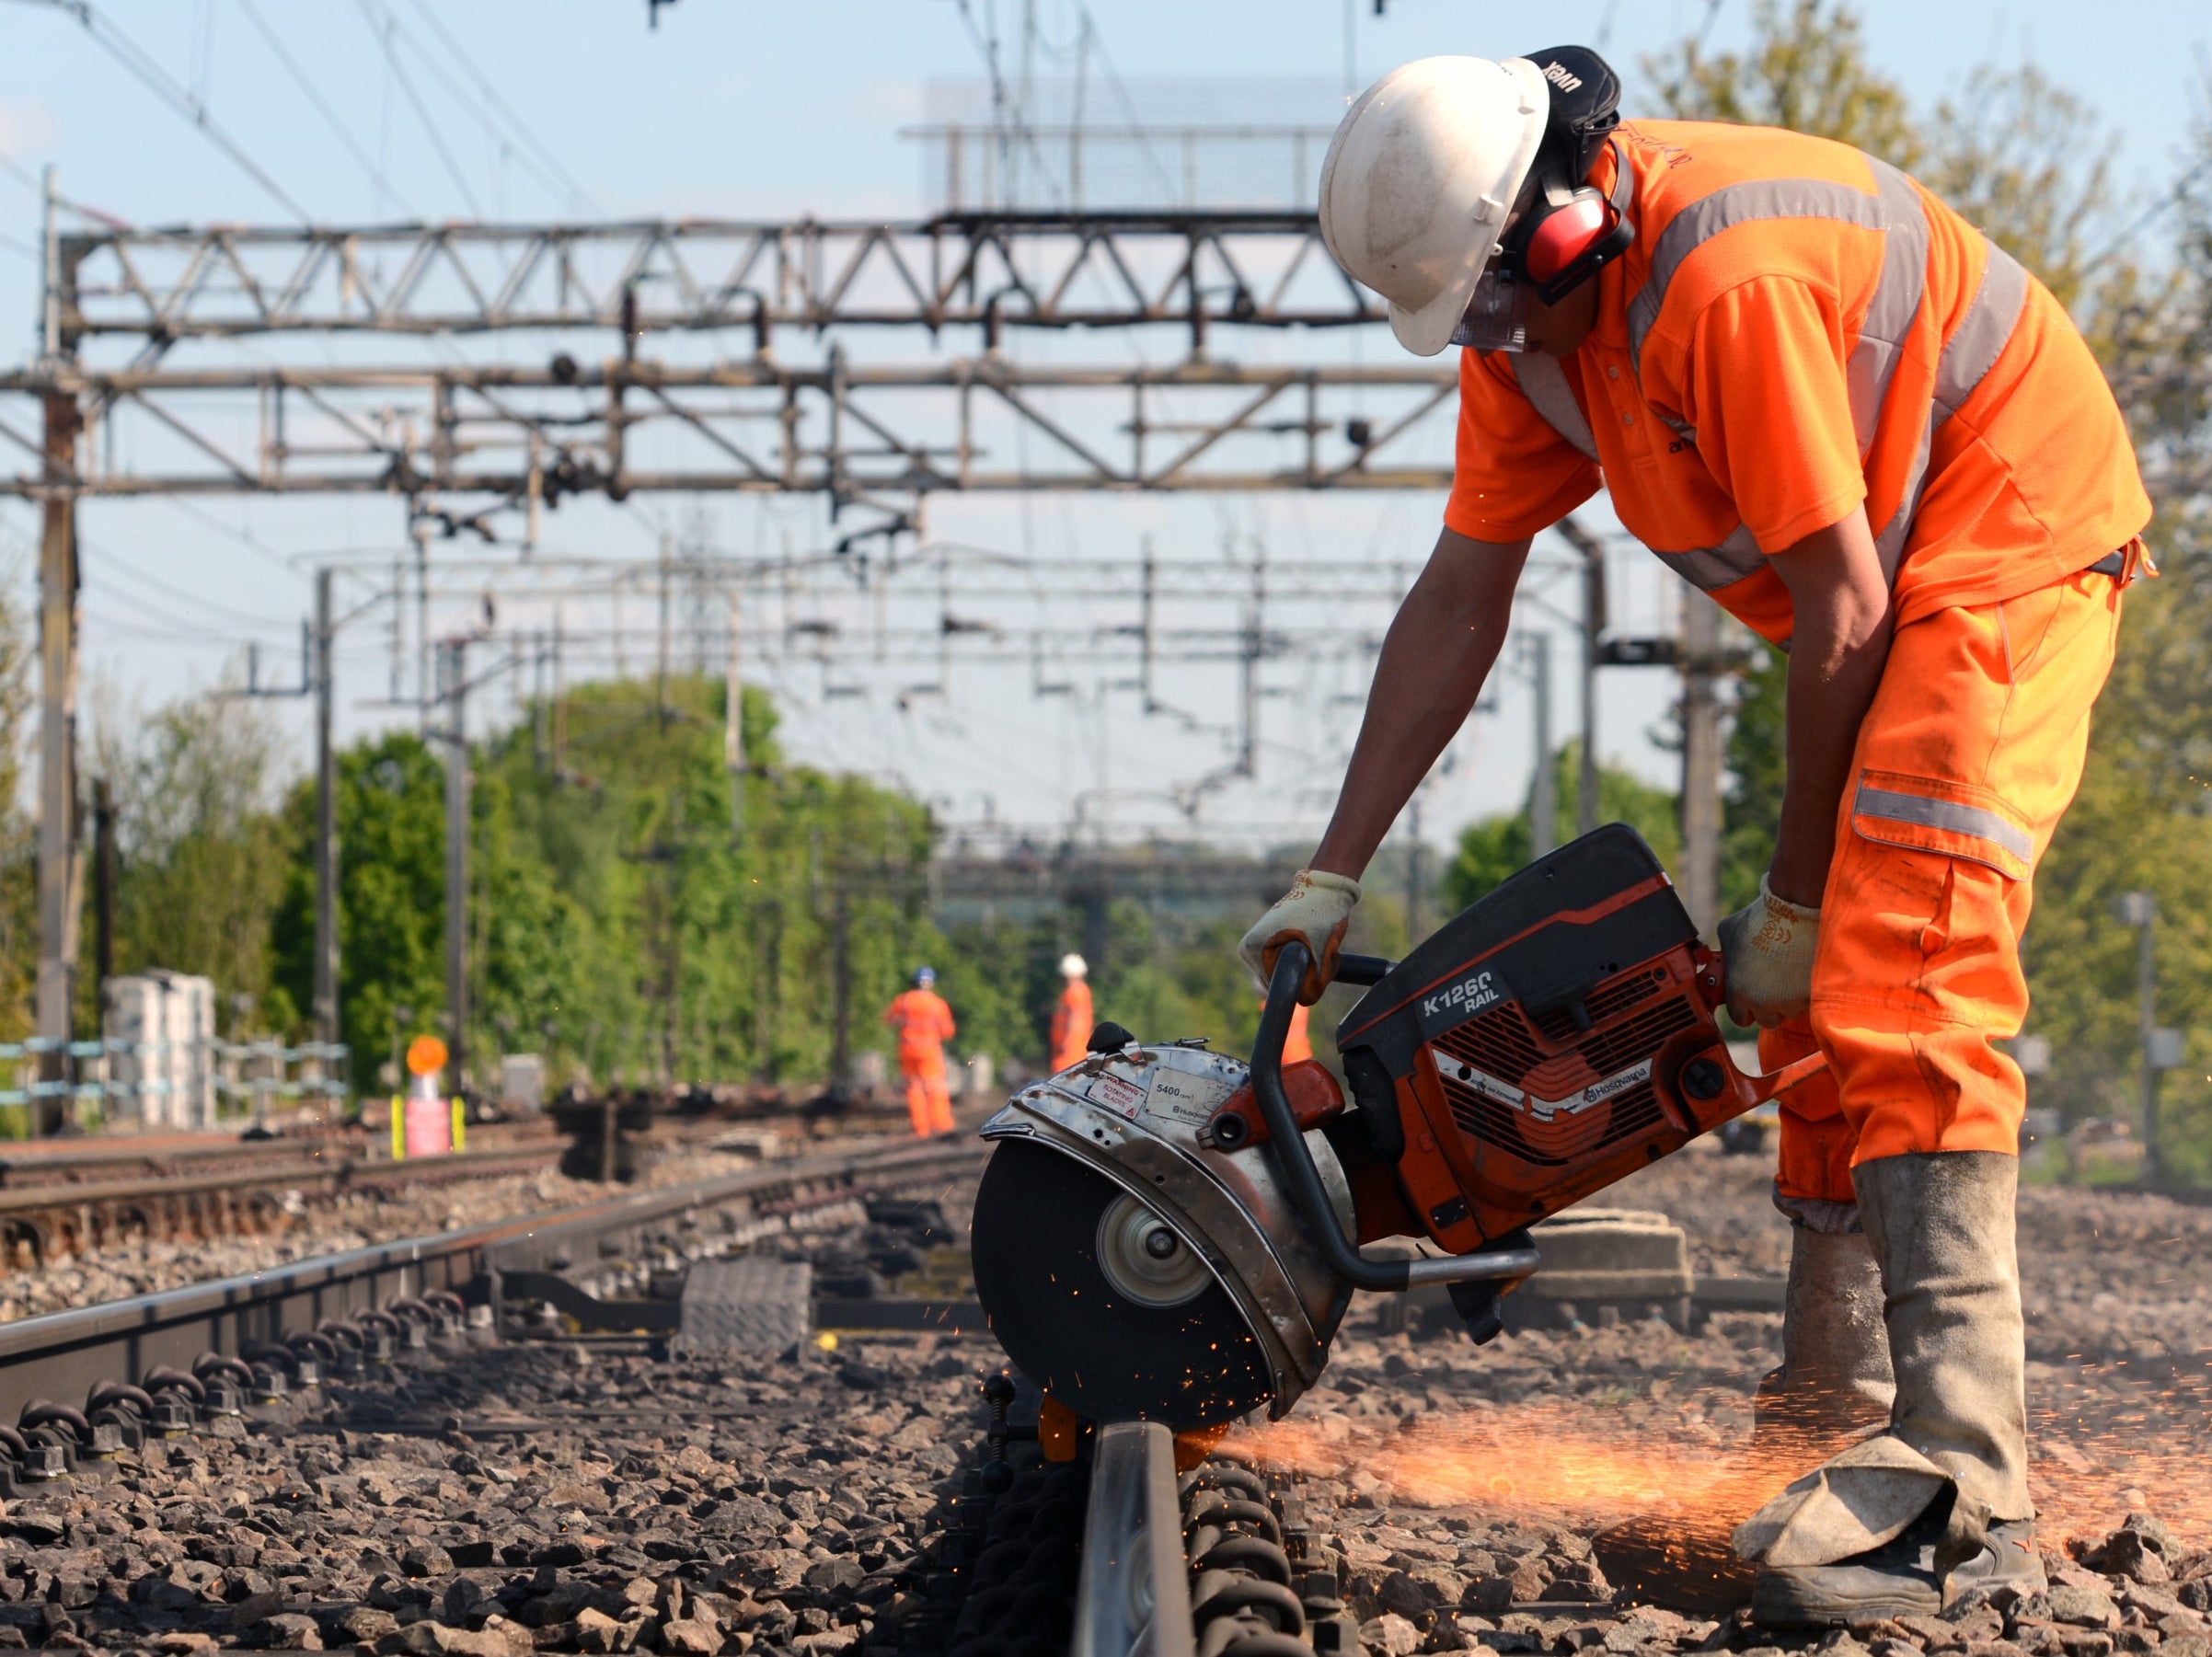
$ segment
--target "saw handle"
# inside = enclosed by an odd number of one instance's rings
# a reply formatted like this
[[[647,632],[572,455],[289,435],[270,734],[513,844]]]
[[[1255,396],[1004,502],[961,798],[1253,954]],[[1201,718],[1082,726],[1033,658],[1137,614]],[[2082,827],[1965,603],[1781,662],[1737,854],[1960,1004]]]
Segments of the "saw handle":
[[[1279,948],[1264,1001],[1250,1063],[1250,1087],[1270,1132],[1266,1146],[1315,1246],[1331,1270],[1353,1287],[1378,1292],[1401,1292],[1421,1284],[1505,1281],[1525,1278],[1537,1271],[1540,1258],[1534,1249],[1494,1249],[1449,1258],[1381,1260],[1364,1256],[1342,1229],[1300,1131],[1284,1087],[1282,1053],[1310,959],[1304,942],[1293,939]],[[1339,957],[1339,979],[1363,982],[1345,968],[1380,968],[1368,982],[1380,978],[1391,964],[1373,957]]]
[[[1794,1088],[1826,1068],[1826,1056],[1816,1053],[1791,1062],[1773,1073],[1761,1074],[1743,1072],[1735,1066],[1733,1056],[1722,1051],[1730,1074],[1748,1087],[1750,1102],[1743,1108],[1750,1110],[1789,1095]],[[1693,947],[1699,994],[1709,1007],[1718,1011],[1725,1002],[1725,961],[1720,953],[1700,943]]]
[[[1337,970],[1331,982],[1361,986],[1371,986],[1394,971],[1398,963],[1382,957],[1340,953],[1337,959]]]

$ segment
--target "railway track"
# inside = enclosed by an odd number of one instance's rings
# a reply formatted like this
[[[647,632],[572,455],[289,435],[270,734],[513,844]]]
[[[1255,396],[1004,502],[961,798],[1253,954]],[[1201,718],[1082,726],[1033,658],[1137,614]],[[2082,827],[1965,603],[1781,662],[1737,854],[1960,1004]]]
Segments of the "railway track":
[[[1466,1649],[1658,1657],[1769,1643],[1749,1625],[1619,1605],[1589,1566],[1588,1536],[1489,1498],[1394,1495],[1451,1460],[1471,1419],[1506,1433],[1482,1477],[1558,1477],[1576,1444],[1552,1441],[1557,1397],[1612,1379],[1631,1350],[1678,1367],[1687,1342],[1726,1385],[1764,1362],[1745,1322],[1688,1336],[1648,1318],[1607,1329],[1533,1332],[1483,1352],[1361,1318],[1296,1421],[1178,1473],[1176,1442],[1146,1423],[1106,1424],[1059,1462],[1035,1439],[1035,1394],[1012,1383],[947,1271],[898,1277],[910,1297],[839,1298],[824,1285],[936,1201],[950,1214],[982,1155],[973,1143],[866,1146],[385,1246],[167,1295],[0,1326],[0,1420],[21,1423],[0,1445],[0,1642],[188,1652],[214,1646],[515,1657],[537,1651],[810,1657],[1392,1657]],[[2080,1632],[2033,1605],[1957,1627],[1965,1649],[2004,1639],[2047,1657],[2081,1657],[2115,1631],[2108,1657],[2187,1638],[2212,1579],[2146,1519],[2096,1559],[2172,1545],[2166,1587],[2066,1563],[2069,1586],[2101,1582]],[[685,1263],[732,1249],[814,1266],[813,1338],[775,1352],[687,1354],[674,1284]],[[1513,1410],[1456,1418],[1446,1392],[1537,1410],[1541,1447],[1516,1452]],[[1925,1629],[1881,1657],[1952,1648]]]
[[[713,1249],[717,1222],[769,1211],[792,1212],[977,1163],[978,1146],[897,1144],[781,1162],[714,1179],[616,1194],[584,1205],[311,1259],[263,1272],[0,1325],[0,1420],[22,1411],[35,1400],[94,1395],[104,1383],[154,1395],[164,1387],[190,1397],[195,1389],[167,1378],[199,1364],[255,1401],[273,1402],[331,1374],[350,1375],[437,1341],[466,1340],[473,1329],[489,1341],[523,1316],[523,1298],[549,1295],[573,1311],[600,1307],[602,1328],[638,1329],[640,1314],[620,1303],[599,1302],[570,1274],[580,1262],[605,1272],[609,1262],[658,1253],[694,1258]],[[102,1458],[86,1437],[100,1410],[91,1406],[74,1446],[58,1431],[46,1436],[73,1462]],[[149,1408],[125,1392],[110,1416],[108,1446],[130,1435],[129,1410]]]
[[[0,1271],[30,1269],[132,1237],[202,1239],[264,1231],[282,1223],[287,1207],[298,1201],[326,1200],[348,1191],[442,1183],[539,1171],[555,1166],[565,1142],[540,1133],[502,1135],[478,1148],[439,1157],[396,1161],[373,1153],[361,1138],[245,1140],[232,1135],[170,1135],[85,1142],[58,1141],[15,1147],[0,1159]]]

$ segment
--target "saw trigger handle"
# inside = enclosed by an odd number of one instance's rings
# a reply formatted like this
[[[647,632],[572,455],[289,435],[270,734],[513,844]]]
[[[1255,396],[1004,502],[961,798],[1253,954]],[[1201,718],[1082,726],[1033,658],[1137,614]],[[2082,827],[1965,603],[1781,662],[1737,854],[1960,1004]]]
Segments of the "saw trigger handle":
[[[1798,1087],[1827,1070],[1826,1054],[1815,1053],[1789,1063],[1777,1071],[1761,1075],[1740,1073],[1752,1093],[1751,1110],[1776,1100],[1786,1100]]]
[[[1396,968],[1398,963],[1382,957],[1340,953],[1337,959],[1337,968],[1332,982],[1359,986],[1373,986]]]

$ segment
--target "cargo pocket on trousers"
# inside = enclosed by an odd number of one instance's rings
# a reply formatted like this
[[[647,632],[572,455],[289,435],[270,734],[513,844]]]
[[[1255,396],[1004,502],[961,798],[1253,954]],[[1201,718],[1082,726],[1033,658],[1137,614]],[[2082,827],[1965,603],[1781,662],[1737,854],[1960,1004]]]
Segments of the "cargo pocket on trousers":
[[[2026,879],[2033,853],[2033,830],[2027,819],[1993,790],[1972,784],[1867,768],[1860,774],[1852,807],[1853,830],[1866,840],[1961,858],[1993,869],[2011,880]]]

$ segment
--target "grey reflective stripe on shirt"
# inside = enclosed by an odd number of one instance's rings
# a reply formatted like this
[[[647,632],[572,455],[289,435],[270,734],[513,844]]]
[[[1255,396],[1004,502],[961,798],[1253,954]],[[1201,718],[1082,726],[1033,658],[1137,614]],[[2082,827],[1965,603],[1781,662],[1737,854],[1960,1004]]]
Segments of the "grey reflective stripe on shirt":
[[[1559,359],[1544,352],[1515,352],[1506,357],[1521,390],[1538,415],[1564,440],[1593,462],[1599,459],[1591,427],[1574,399]]]
[[[1854,799],[1855,814],[1942,830],[1985,840],[2009,853],[2024,864],[2033,858],[2033,838],[1997,812],[1948,800],[1872,788],[1861,782]]]
[[[1857,444],[1862,459],[1872,446],[1877,423],[1894,372],[1920,308],[1926,285],[1930,236],[1924,207],[1915,188],[1902,172],[1884,161],[1870,160],[1885,216],[1883,270],[1845,370]]]
[[[1874,193],[1831,181],[1802,178],[1753,180],[1722,188],[1680,210],[1657,239],[1647,281],[1629,306],[1630,358],[1640,378],[1642,345],[1659,316],[1670,282],[1688,256],[1709,237],[1739,224],[1798,218],[1822,218],[1881,231],[1885,236],[1882,270],[1845,372],[1855,435],[1862,457],[1871,445],[1894,373],[1919,310],[1925,292],[1929,233],[1924,207],[1909,178],[1890,165],[1869,158]],[[1657,555],[1694,585],[1709,593],[1750,576],[1763,560],[1754,537],[1741,525],[1717,547]],[[1694,441],[1694,428],[1661,413],[1664,423]],[[1911,517],[1904,512],[1897,522],[1895,542],[1900,550]],[[1885,556],[1884,566],[1894,573],[1896,558]]]
[[[1686,259],[1710,237],[1740,224],[1818,217],[1884,233],[1884,265],[1846,372],[1856,437],[1862,455],[1871,444],[1879,412],[1902,347],[1918,313],[1925,288],[1929,235],[1924,207],[1907,177],[1886,163],[1868,158],[1875,187],[1873,194],[1832,181],[1800,178],[1752,180],[1722,188],[1680,210],[1662,233],[1653,249],[1647,281],[1629,306],[1628,329],[1631,360],[1640,377],[1642,348],[1662,310],[1668,287]]]
[[[1690,254],[1710,238],[1739,224],[1797,218],[1824,218],[1878,230],[1887,230],[1892,211],[1884,197],[1833,181],[1804,178],[1753,179],[1722,188],[1683,207],[1670,221],[1653,247],[1646,282],[1628,306],[1628,333],[1631,359],[1640,375],[1642,349],[1646,336],[1657,320],[1673,277]]]
[[[1765,560],[1754,536],[1741,524],[1717,547],[1680,551],[1653,549],[1656,557],[1692,585],[1702,591],[1713,592],[1742,580],[1757,571]]]
[[[1951,419],[1993,367],[2015,329],[2028,297],[2028,274],[2017,261],[1984,236],[1987,258],[1984,275],[1972,302],[1939,356],[1931,403],[1898,506],[1890,522],[1876,535],[1876,547],[1884,573],[1893,582],[1904,554],[1923,489],[1935,430]]]
[[[1930,235],[1925,205],[1911,180],[1895,167],[1870,156],[1873,194],[1832,181],[1804,178],[1757,179],[1724,187],[1680,210],[1653,245],[1647,281],[1628,306],[1630,360],[1640,380],[1642,346],[1660,316],[1670,282],[1686,259],[1707,239],[1741,223],[1819,217],[1884,233],[1883,268],[1845,371],[1854,430],[1861,458],[1869,454],[1895,372],[1925,299]],[[2023,268],[1984,237],[1988,255],[1981,287],[1939,358],[1933,400],[1892,517],[1874,534],[1882,568],[1893,581],[1902,563],[1926,480],[1934,429],[1951,417],[1994,365],[2024,307],[2028,279]],[[1741,527],[1719,547],[1658,555],[1694,584],[1711,592],[1754,572],[1759,561],[1756,545]],[[1661,413],[1667,426],[1694,442],[1694,427]]]
[[[1969,307],[1940,356],[1933,399],[1933,423],[1940,425],[1951,418],[1991,370],[2012,335],[2028,296],[2028,273],[2015,259],[1985,237],[1987,258],[1983,279]]]

